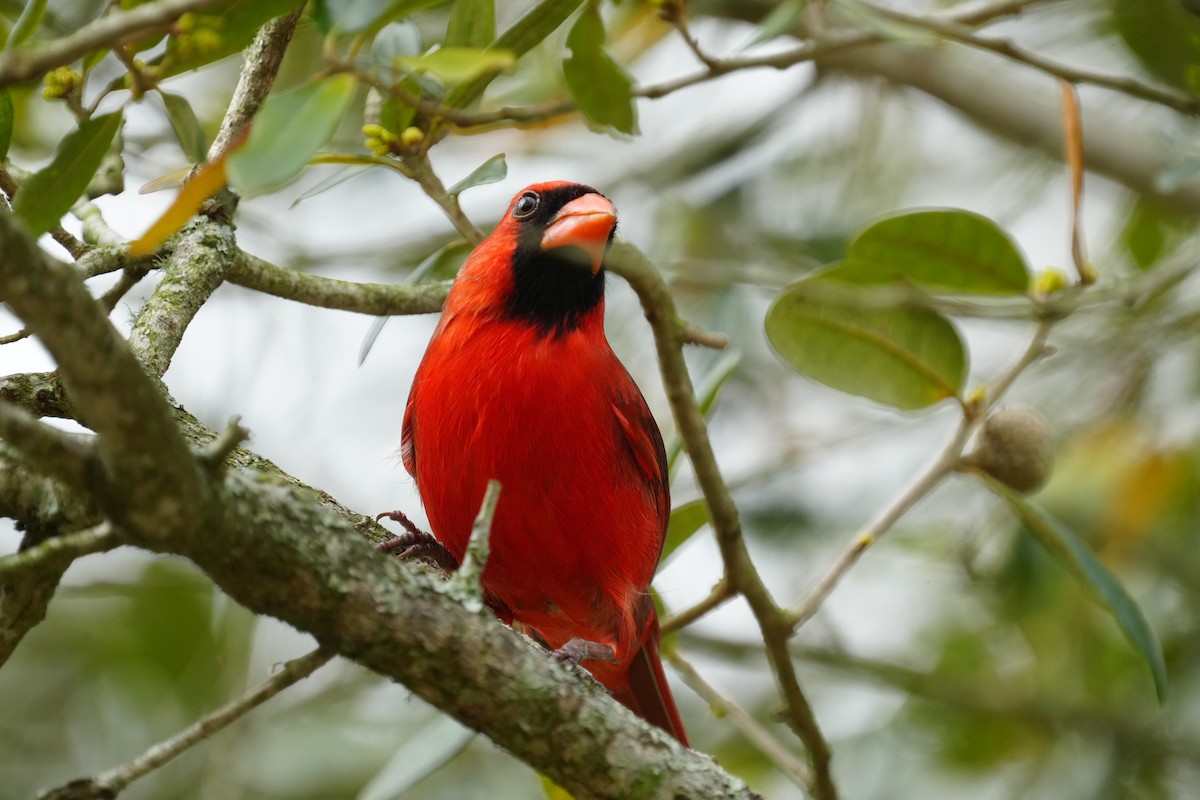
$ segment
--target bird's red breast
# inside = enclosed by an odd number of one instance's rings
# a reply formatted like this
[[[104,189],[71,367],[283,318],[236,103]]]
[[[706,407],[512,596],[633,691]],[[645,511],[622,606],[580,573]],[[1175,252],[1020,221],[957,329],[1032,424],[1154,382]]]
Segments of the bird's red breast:
[[[613,204],[589,186],[563,182],[536,184],[516,195],[498,226],[469,256],[448,297],[442,317],[416,375],[405,412],[402,451],[406,468],[415,478],[434,534],[460,562],[488,480],[497,479],[502,487],[492,526],[491,551],[483,577],[484,592],[503,619],[525,625],[554,649],[576,637],[612,647],[617,663],[592,660],[583,665],[630,707],[686,741],[657,658],[657,620],[647,591],[662,549],[669,512],[666,460],[661,436],[642,394],[609,346],[603,329],[604,256],[616,228]],[[642,709],[630,695],[630,669],[647,670],[657,709]],[[645,665],[648,641],[653,660]]]

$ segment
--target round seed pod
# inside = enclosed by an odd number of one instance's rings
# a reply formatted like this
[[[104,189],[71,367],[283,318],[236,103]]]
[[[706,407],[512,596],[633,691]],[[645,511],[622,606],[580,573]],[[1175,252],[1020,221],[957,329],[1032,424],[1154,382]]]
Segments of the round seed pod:
[[[1053,462],[1053,443],[1044,419],[1033,408],[1013,407],[1001,410],[991,415],[984,423],[976,441],[974,450],[964,457],[964,462],[985,472],[1009,487],[1023,493],[1030,493],[1043,486],[1051,473]]]

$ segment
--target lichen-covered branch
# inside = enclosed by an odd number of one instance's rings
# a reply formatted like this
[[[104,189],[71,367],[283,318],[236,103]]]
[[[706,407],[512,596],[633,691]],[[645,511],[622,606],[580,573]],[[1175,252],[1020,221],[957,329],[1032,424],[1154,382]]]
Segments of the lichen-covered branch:
[[[207,496],[198,468],[177,428],[160,383],[150,377],[107,318],[107,311],[90,295],[74,268],[45,255],[9,214],[0,214],[0,285],[5,287],[4,299],[47,348],[59,366],[59,376],[78,413],[80,421],[97,433],[97,449],[109,496],[99,499],[117,515],[112,520],[129,533],[154,536],[166,516],[197,527],[203,525]]]
[[[128,342],[133,352],[151,374],[160,377],[166,372],[188,326],[203,305],[222,282],[234,258],[236,249],[232,227],[201,217],[194,219],[176,241],[173,250],[162,271],[164,276],[139,311]]]
[[[301,3],[295,10],[270,21],[260,29],[255,38],[244,54],[245,64],[227,110],[217,134],[207,154],[210,160],[217,158],[244,135],[247,127],[271,89],[288,45],[293,35],[303,7]]]
[[[351,282],[286,269],[244,252],[239,251],[227,275],[229,282],[271,295],[315,306],[381,316],[390,315],[432,313],[440,311],[449,289],[449,283],[429,283],[414,285],[399,285]]]

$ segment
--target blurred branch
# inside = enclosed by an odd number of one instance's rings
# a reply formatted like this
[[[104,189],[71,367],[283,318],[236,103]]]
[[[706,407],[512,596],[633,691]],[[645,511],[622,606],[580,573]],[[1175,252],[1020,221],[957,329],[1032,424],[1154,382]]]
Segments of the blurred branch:
[[[92,445],[79,437],[46,425],[24,410],[9,403],[0,401],[0,438],[10,445],[39,470],[77,489],[86,489],[93,480],[96,470],[96,451]]]
[[[110,523],[103,522],[95,526],[79,531],[53,536],[31,547],[0,558],[0,582],[16,574],[51,571],[59,575],[73,560],[91,554],[108,551],[120,545],[120,540]]]
[[[980,127],[1019,145],[1035,147],[1055,159],[1062,159],[1062,131],[1059,90],[1053,77],[997,61],[995,55],[964,48],[934,48],[894,42],[822,56],[820,65],[850,73],[876,75],[935,97],[963,114]],[[1160,175],[1179,161],[1178,149],[1168,146],[1163,124],[1144,112],[1147,107],[1126,105],[1112,107],[1083,105],[1084,157],[1089,170],[1109,177],[1138,193],[1194,215],[1200,214],[1200,183],[1192,181],[1169,187],[1157,182]]]
[[[74,780],[63,786],[38,794],[38,800],[110,800],[118,795],[130,784],[231,724],[283,690],[306,678],[334,657],[332,652],[319,648],[311,652],[289,661],[274,675],[241,698],[202,718],[173,737],[154,746],[133,760],[90,778]]]
[[[239,250],[227,276],[229,282],[264,293],[314,306],[382,316],[389,315],[435,313],[441,309],[449,289],[447,283],[428,283],[413,285],[400,285],[350,282],[286,269]]]
[[[67,36],[32,46],[6,50],[0,54],[0,87],[19,82],[39,75],[56,67],[68,64],[91,51],[102,49],[167,30],[179,17],[188,12],[201,11],[224,4],[228,0],[161,0],[141,5],[127,11],[115,11]]]
[[[418,184],[426,194],[439,206],[467,243],[473,247],[483,239],[483,234],[466,216],[460,207],[457,195],[448,194],[443,184],[434,171],[426,153],[408,154],[401,161],[406,168],[408,176]]]
[[[747,552],[738,512],[718,466],[682,352],[684,327],[678,315],[672,294],[656,268],[640,250],[624,240],[616,240],[609,255],[609,267],[628,281],[639,297],[645,315],[653,331],[663,381],[676,423],[703,494],[725,569],[725,581],[737,593],[745,597],[762,632],[773,671],[785,701],[784,719],[807,746],[812,764],[812,780],[808,787],[819,800],[833,800],[838,796],[830,771],[831,752],[798,681],[786,645],[793,631],[785,612],[775,603]]]
[[[1129,78],[1108,75],[1070,67],[1048,59],[1014,44],[1011,40],[978,36],[971,28],[960,21],[943,19],[936,16],[918,16],[871,4],[861,0],[859,4],[882,18],[932,32],[945,39],[997,54],[1073,84],[1088,84],[1150,102],[1190,115],[1200,112],[1200,101]]]
[[[666,652],[666,658],[680,674],[686,684],[700,695],[717,715],[729,720],[748,740],[774,763],[784,775],[802,788],[812,786],[813,778],[808,767],[796,759],[791,751],[751,715],[704,680],[692,665],[680,656],[676,650],[672,649]]]

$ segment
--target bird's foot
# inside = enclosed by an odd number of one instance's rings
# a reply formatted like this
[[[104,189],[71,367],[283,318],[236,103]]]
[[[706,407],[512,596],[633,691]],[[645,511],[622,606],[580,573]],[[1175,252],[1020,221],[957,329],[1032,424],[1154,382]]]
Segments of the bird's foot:
[[[611,646],[576,637],[571,639],[556,650],[552,651],[551,656],[558,661],[570,663],[577,666],[584,660],[599,660],[613,663],[617,661],[615,651]]]
[[[400,524],[406,531],[400,535],[377,545],[379,552],[394,553],[401,558],[415,557],[426,561],[448,573],[457,570],[459,566],[458,560],[452,555],[448,549],[431,534],[420,529],[401,511],[395,510],[377,515],[376,520],[387,518]]]

